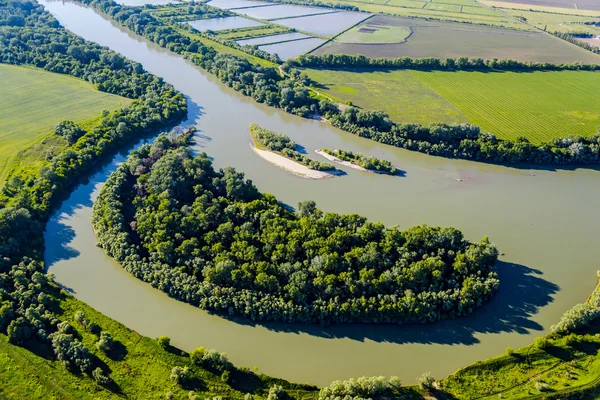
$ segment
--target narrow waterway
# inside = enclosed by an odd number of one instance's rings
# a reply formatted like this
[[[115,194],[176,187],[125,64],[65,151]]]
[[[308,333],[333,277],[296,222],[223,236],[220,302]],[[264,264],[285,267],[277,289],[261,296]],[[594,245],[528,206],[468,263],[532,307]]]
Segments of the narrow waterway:
[[[173,344],[188,351],[200,345],[226,352],[237,366],[256,366],[265,373],[296,381],[324,385],[333,380],[366,375],[396,375],[408,383],[427,370],[440,378],[460,367],[503,352],[508,347],[518,348],[545,333],[567,308],[584,300],[594,287],[599,249],[596,242],[596,229],[600,224],[596,203],[600,197],[599,172],[590,170],[523,170],[426,156],[371,142],[340,131],[322,123],[298,118],[256,103],[230,89],[180,57],[129,33],[94,11],[70,2],[39,1],[67,28],[86,39],[95,41],[143,64],[148,71],[164,78],[188,97],[190,113],[188,123],[197,125],[196,150],[208,152],[217,167],[232,166],[246,173],[262,191],[273,193],[281,200],[292,205],[302,200],[314,199],[323,210],[366,215],[370,219],[407,227],[421,223],[458,227],[473,241],[488,234],[503,254],[499,269],[502,285],[497,297],[468,318],[428,325],[408,326],[338,326],[327,328],[300,325],[260,324],[223,319],[172,299],[129,275],[97,248],[90,221],[92,204],[105,180],[127,154],[121,154],[75,189],[50,220],[46,233],[46,263],[58,282],[87,304],[147,336],[169,335]],[[387,159],[406,172],[405,177],[393,177],[346,169],[347,176],[318,181],[299,178],[271,165],[254,154],[248,144],[248,125],[254,121],[269,129],[289,135],[315,157],[314,150],[323,147],[353,150]]]

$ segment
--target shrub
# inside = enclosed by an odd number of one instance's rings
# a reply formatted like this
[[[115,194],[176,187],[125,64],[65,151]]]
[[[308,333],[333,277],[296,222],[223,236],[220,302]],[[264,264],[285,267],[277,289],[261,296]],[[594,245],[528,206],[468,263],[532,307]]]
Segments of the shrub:
[[[171,400],[175,398],[175,396],[173,392],[170,391],[165,394],[165,398],[168,400]]]
[[[160,336],[157,340],[160,346],[164,348],[168,348],[170,345],[170,338],[166,336]]]
[[[230,378],[230,371],[226,370],[227,371],[223,371],[223,373],[221,375],[221,381],[225,383],[228,383]]]
[[[377,377],[362,377],[355,379],[351,379],[344,381],[335,381],[331,383],[329,387],[322,388],[319,394],[319,400],[332,400],[345,399],[346,397],[355,399],[362,398],[370,398],[374,396],[381,395],[390,390],[400,388],[400,382],[397,377],[393,377],[388,380],[382,376]]]
[[[534,346],[537,348],[542,350],[548,348],[551,344],[550,340],[548,338],[544,337],[539,337],[534,340]]]
[[[226,370],[230,370],[234,367],[229,361],[225,353],[220,353],[213,349],[209,349],[204,351],[202,358],[202,364],[207,367],[221,372]]]
[[[423,390],[431,390],[435,388],[434,386],[435,380],[429,372],[425,372],[419,379],[418,377],[418,381],[419,387]]]
[[[97,343],[96,344],[97,349],[105,352],[106,353],[110,352],[114,344],[114,341],[111,334],[107,332],[101,332],[100,337]]]
[[[204,355],[205,349],[204,347],[198,347],[190,353],[190,359],[193,364],[199,365],[203,362],[202,361]]]
[[[551,390],[550,386],[547,384],[539,381],[535,383],[535,387],[538,391],[543,392],[547,392]]]
[[[92,373],[92,376],[96,382],[97,382],[102,385],[106,385],[110,382],[110,378],[105,375],[104,374],[103,370],[99,367],[95,369],[94,369]]]
[[[579,336],[575,334],[572,333],[565,337],[565,344],[568,346],[573,346],[581,342],[582,340],[583,339]]]
[[[512,348],[508,347],[506,350],[506,355],[509,356],[513,356],[515,354],[515,350]]]
[[[53,349],[57,359],[63,362],[67,366],[76,368],[83,372],[90,372],[92,365],[92,357],[88,349],[71,335],[58,332],[51,335]]]
[[[278,400],[283,399],[285,395],[285,391],[283,390],[282,386],[278,385],[273,385],[275,386],[270,387],[267,398],[267,400]]]
[[[172,368],[170,378],[171,380],[180,385],[187,382],[191,379],[192,376],[190,371],[188,367],[181,367],[177,366]]]

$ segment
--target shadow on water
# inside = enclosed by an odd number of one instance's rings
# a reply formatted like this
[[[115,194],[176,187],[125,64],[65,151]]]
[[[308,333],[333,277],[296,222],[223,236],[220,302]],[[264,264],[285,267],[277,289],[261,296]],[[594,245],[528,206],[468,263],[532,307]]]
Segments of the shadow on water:
[[[532,319],[539,309],[553,301],[553,296],[560,289],[557,285],[542,278],[542,272],[518,264],[498,262],[498,271],[501,285],[493,299],[478,309],[469,317],[429,324],[425,328],[418,324],[401,326],[397,325],[344,324],[324,327],[302,324],[264,323],[255,323],[245,319],[226,317],[230,320],[243,325],[261,326],[274,331],[300,334],[302,333],[324,338],[338,339],[342,338],[363,341],[367,340],[400,344],[418,343],[423,344],[439,344],[452,345],[457,344],[472,345],[480,342],[475,335],[493,333],[512,333],[527,334],[531,331],[540,331],[544,328]]]
[[[120,150],[108,155],[85,175],[71,185],[72,190],[68,190],[61,196],[56,196],[54,208],[61,213],[52,217],[46,225],[45,236],[46,247],[45,256],[45,265],[47,270],[58,262],[75,258],[79,256],[79,251],[73,248],[71,244],[75,238],[75,230],[67,223],[68,219],[76,215],[79,210],[92,207],[94,202],[93,195],[98,185],[103,185],[109,177],[128,156],[132,151],[147,143],[152,143],[160,133],[167,132],[179,125],[184,126],[196,124],[204,113],[203,108],[188,97],[188,118],[179,124],[174,124],[162,130],[152,132],[142,136],[135,142],[125,146]],[[195,146],[203,147],[212,139],[205,135],[198,133],[194,135]],[[71,288],[62,287],[69,292],[74,293]]]

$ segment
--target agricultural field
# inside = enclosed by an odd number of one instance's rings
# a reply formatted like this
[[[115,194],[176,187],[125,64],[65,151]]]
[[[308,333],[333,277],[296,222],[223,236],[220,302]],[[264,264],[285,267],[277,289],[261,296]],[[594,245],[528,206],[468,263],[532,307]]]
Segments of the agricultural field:
[[[551,72],[516,73],[449,72],[443,71],[428,72],[416,71],[360,72],[356,71],[306,70],[309,76],[324,86],[315,89],[340,101],[351,101],[357,106],[369,109],[379,109],[388,113],[394,121],[408,123],[471,122],[501,138],[513,139],[523,135],[535,143],[569,135],[592,135],[600,125],[600,73],[571,71]]]
[[[2,84],[2,96],[0,96],[0,107],[3,117],[0,121],[0,184],[4,181],[14,161],[18,159],[20,153],[51,133],[54,126],[63,120],[71,120],[80,123],[98,116],[102,110],[113,110],[127,105],[131,100],[98,91],[89,83],[69,76],[51,73],[40,70],[0,64],[0,80]],[[65,144],[60,141],[50,141],[52,146],[59,146]],[[36,153],[43,157],[45,153],[40,150]]]
[[[444,0],[440,1],[402,0],[322,0],[323,3],[355,6],[366,12],[409,17],[427,18],[428,19],[504,27],[520,30],[533,30],[529,26],[501,12],[492,9],[485,5],[473,0]]]
[[[456,123],[469,122],[468,118],[456,107],[407,71],[396,71],[392,72],[382,71],[373,72],[361,70],[349,70],[339,71],[310,69],[304,71],[320,85],[314,88],[316,92],[324,94],[339,102],[351,101],[355,105],[368,109],[386,111],[397,122],[428,124],[432,122]]]
[[[536,28],[550,32],[557,32],[579,34],[587,33],[590,34],[600,34],[600,16],[596,17],[557,13],[550,13],[535,11],[511,9],[504,9],[503,12],[518,18],[520,18]]]
[[[508,58],[523,61],[562,63],[600,63],[600,56],[541,32],[528,32],[476,25],[471,25],[389,16],[374,16],[356,27],[358,31],[365,29],[376,31],[370,35],[385,35],[392,30],[402,28],[413,31],[404,43],[390,43],[386,45],[373,45],[365,41],[350,43],[354,34],[352,30],[315,51],[315,54],[361,54],[371,57],[395,58],[405,56],[419,58],[423,57],[454,58],[465,56],[474,58],[478,57],[486,59],[504,59]]]
[[[525,7],[530,7],[532,6],[537,7],[560,8],[572,9],[579,10],[593,10],[600,11],[600,3],[596,0],[500,0],[501,2],[519,5]]]
[[[374,44],[391,43],[401,43],[406,41],[406,40],[413,32],[410,26],[402,25],[382,25],[377,23],[377,19],[374,21],[368,20],[361,24],[354,27],[335,39],[336,42],[341,43],[370,43]]]

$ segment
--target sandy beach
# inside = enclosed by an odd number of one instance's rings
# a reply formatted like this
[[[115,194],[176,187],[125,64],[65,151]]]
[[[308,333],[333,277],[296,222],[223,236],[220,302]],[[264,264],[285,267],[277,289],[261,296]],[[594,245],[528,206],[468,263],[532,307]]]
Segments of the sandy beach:
[[[338,175],[334,172],[330,172],[313,170],[301,164],[273,152],[258,149],[251,141],[250,146],[257,155],[270,163],[299,177],[311,179],[325,179],[334,177]]]
[[[348,167],[362,171],[371,172],[377,172],[375,171],[369,170],[353,163],[346,161],[340,159],[319,149],[318,149],[314,151],[320,155],[331,161]]]

